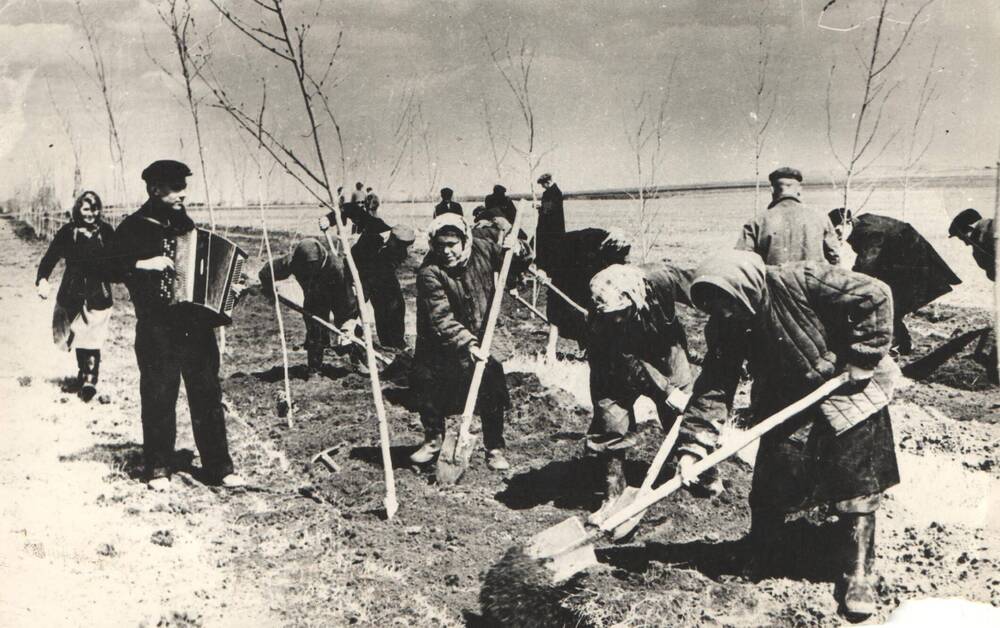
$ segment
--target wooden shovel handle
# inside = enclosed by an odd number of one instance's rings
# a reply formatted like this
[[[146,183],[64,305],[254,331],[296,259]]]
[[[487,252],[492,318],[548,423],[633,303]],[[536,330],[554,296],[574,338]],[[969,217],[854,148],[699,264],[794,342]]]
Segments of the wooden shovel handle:
[[[719,464],[779,425],[827,397],[850,379],[848,373],[843,373],[828,381],[809,394],[759,423],[739,436],[732,442],[718,449],[692,466],[692,471],[699,475],[709,469]],[[613,514],[600,525],[601,532],[609,532],[682,487],[682,483],[679,475],[658,488],[638,497],[632,504]]]
[[[482,341],[480,345],[483,354],[489,356],[497,319],[500,312],[507,279],[514,254],[513,248],[505,250],[500,272],[496,280],[493,296]],[[458,435],[459,440],[468,434],[484,371],[488,360],[476,360],[473,376],[467,396]],[[521,222],[526,210],[523,203],[518,208],[510,234],[519,234]],[[456,455],[460,448],[456,447],[455,451]]]
[[[650,466],[640,490],[640,495],[644,494],[649,491],[659,474],[662,467],[673,448],[677,440],[683,419],[683,415],[679,415],[675,420],[668,433],[656,454]]]
[[[566,303],[575,309],[585,317],[589,316],[589,313],[587,309],[577,303],[564,292],[553,284],[550,279],[541,274],[536,271],[532,270],[531,273],[537,280],[551,290],[558,296],[563,299]]]
[[[303,306],[284,296],[279,294],[278,299],[281,303],[293,310],[309,317],[319,324],[325,327],[339,336],[347,339],[351,342],[360,346],[365,347],[364,341],[352,335],[345,333],[334,325],[304,308]],[[374,357],[386,364],[392,363],[390,359],[377,352]]]

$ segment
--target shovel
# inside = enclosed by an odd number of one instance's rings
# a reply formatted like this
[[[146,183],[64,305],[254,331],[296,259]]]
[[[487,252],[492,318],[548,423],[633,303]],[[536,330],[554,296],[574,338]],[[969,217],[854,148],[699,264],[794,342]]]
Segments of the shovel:
[[[589,517],[587,522],[598,527],[613,514],[626,508],[640,497],[649,493],[665,462],[673,448],[678,437],[683,416],[678,416],[672,426],[653,459],[642,484],[639,488],[627,486],[620,495],[607,505]],[[640,522],[645,511],[637,514],[612,530],[612,540],[617,542],[628,536]]]
[[[562,299],[570,306],[576,310],[586,318],[589,314],[588,310],[576,302],[564,292],[553,284],[551,280],[545,275],[532,267],[530,271],[537,281],[545,286]]]
[[[340,337],[345,339],[352,343],[365,347],[365,342],[361,339],[349,334],[347,334],[328,321],[306,310],[303,306],[284,296],[279,294],[277,299],[284,305],[297,312],[309,317],[314,321],[333,332]],[[386,364],[391,363],[391,360],[382,354],[375,352],[375,358]]]
[[[436,465],[436,481],[441,484],[454,485],[461,477],[467,468],[476,443],[470,427],[483,375],[488,360],[476,360],[472,379],[466,400],[457,436],[453,431],[447,431]],[[500,271],[495,281],[495,288],[482,341],[480,345],[483,355],[489,356],[497,319],[500,312],[507,279],[515,250],[505,249]],[[527,207],[522,202],[519,207],[510,233],[517,234]]]
[[[593,543],[602,537],[614,531],[634,517],[642,515],[648,508],[667,497],[682,487],[682,481],[679,474],[657,488],[640,495],[628,506],[610,515],[594,529],[588,531],[578,517],[571,517],[533,536],[525,546],[525,552],[530,558],[542,560],[554,583],[559,583],[581,571],[598,564]],[[691,472],[698,475],[719,464],[779,425],[827,397],[850,379],[848,373],[842,373],[822,385],[811,393],[749,429],[733,441],[692,465]]]

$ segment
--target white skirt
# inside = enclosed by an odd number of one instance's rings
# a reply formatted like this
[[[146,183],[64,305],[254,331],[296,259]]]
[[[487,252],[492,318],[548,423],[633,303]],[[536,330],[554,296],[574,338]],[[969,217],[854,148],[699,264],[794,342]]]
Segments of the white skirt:
[[[108,334],[109,323],[113,308],[108,308],[100,310],[92,310],[84,307],[82,311],[75,316],[69,327],[68,333],[64,339],[59,338],[60,334],[56,334],[56,344],[63,344],[67,350],[78,349],[101,350]]]

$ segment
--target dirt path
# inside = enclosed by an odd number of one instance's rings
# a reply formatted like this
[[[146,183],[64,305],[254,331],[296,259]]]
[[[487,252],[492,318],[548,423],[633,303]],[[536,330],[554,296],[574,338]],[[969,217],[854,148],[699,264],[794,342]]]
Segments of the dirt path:
[[[230,492],[200,485],[189,472],[178,473],[168,494],[153,493],[137,480],[142,429],[138,418],[138,388],[132,344],[134,321],[128,300],[118,298],[109,346],[104,350],[100,389],[110,402],[83,404],[75,395],[61,392],[62,379],[75,375],[75,358],[56,349],[50,339],[51,301],[41,302],[34,293],[34,273],[43,245],[15,239],[10,221],[0,221],[0,303],[5,317],[0,336],[5,358],[0,380],[0,570],[0,626],[252,626],[311,624],[343,625],[365,617],[364,601],[377,601],[386,614],[413,601],[402,595],[398,604],[364,595],[366,580],[398,580],[399,574],[376,560],[353,561],[338,542],[330,542],[329,508],[299,495],[300,471],[237,417],[229,417],[230,437],[237,465],[258,489]],[[181,459],[195,451],[184,399],[178,404],[178,448]],[[290,563],[285,553],[299,545],[306,555]],[[310,592],[309,604],[288,590]],[[268,520],[265,534],[256,534],[261,520]],[[347,589],[359,592],[353,600]],[[310,516],[295,517],[304,509]]]
[[[531,357],[544,346],[546,332],[523,310],[508,308],[496,339],[501,357],[508,358],[514,408],[508,418],[507,437],[513,469],[505,477],[486,470],[479,454],[459,487],[441,490],[405,458],[421,437],[417,417],[407,409],[405,377],[397,373],[385,381],[401,510],[393,522],[384,521],[377,433],[367,380],[330,354],[324,375],[303,378],[302,320],[286,318],[292,352],[294,427],[274,411],[281,388],[280,356],[271,306],[254,290],[244,300],[228,336],[230,352],[223,371],[223,386],[232,411],[229,423],[234,458],[253,488],[235,493],[206,488],[182,471],[169,496],[150,493],[136,479],[140,436],[130,306],[120,299],[102,377],[112,403],[87,405],[59,392],[59,378],[73,373],[72,357],[57,353],[47,338],[51,304],[38,302],[31,287],[40,245],[13,240],[10,225],[0,222],[1,303],[9,324],[0,329],[0,343],[10,355],[0,385],[4,400],[0,446],[0,562],[5,586],[0,594],[0,625],[456,625],[481,623],[478,598],[482,575],[509,547],[548,525],[597,506],[596,484],[579,456],[588,420],[585,364],[572,361],[573,346],[560,345],[570,359],[558,373]],[[892,408],[904,483],[892,490],[878,530],[883,621],[903,601],[940,595],[1000,605],[997,494],[1000,489],[1000,394],[986,384],[963,338],[989,321],[980,310],[946,308],[919,316],[912,327],[917,349],[910,361],[942,366],[913,370],[917,378]],[[794,524],[802,539],[798,573],[753,584],[743,580],[729,555],[748,525],[749,464],[736,460],[721,469],[728,491],[717,499],[699,500],[684,493],[652,510],[638,542],[599,552],[603,567],[594,571],[568,601],[586,625],[838,625],[821,512]],[[643,424],[643,454],[626,470],[637,485],[660,434],[653,424]],[[340,444],[337,474],[308,462],[317,450]],[[193,450],[185,410],[181,403],[178,449]],[[685,310],[687,328],[698,329],[702,319]],[[403,272],[412,308],[412,267]],[[948,357],[936,352],[943,343],[958,350]],[[255,238],[245,237],[248,251],[258,251]],[[701,350],[701,334],[692,334],[693,345]],[[251,275],[262,262],[250,260]]]

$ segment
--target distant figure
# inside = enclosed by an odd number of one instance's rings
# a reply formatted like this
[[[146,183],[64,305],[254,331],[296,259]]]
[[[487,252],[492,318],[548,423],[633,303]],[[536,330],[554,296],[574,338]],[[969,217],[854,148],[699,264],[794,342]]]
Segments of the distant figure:
[[[833,226],[827,216],[821,212],[803,205],[800,199],[802,175],[797,169],[782,167],[769,174],[772,190],[772,201],[765,213],[745,224],[735,249],[756,252],[768,266],[798,261],[826,261],[835,265],[839,263],[839,250],[840,244]]]
[[[342,209],[346,202],[346,199],[343,193],[343,186],[339,186],[337,189],[338,203],[338,208]]]
[[[53,338],[58,346],[67,351],[74,348],[79,370],[77,384],[80,398],[87,403],[96,395],[102,347],[106,339],[113,301],[105,267],[105,250],[113,238],[114,229],[101,218],[102,202],[96,192],[86,191],[77,198],[72,209],[72,219],[56,233],[39,264],[36,279],[37,293],[43,299],[47,299],[50,292],[48,279],[60,259],[65,260],[65,270],[57,293],[52,322]]]
[[[536,263],[541,269],[547,266],[552,252],[551,243],[566,233],[563,205],[563,194],[550,173],[545,173],[540,176],[537,181],[544,189],[540,203],[536,207],[539,213],[536,231]]]
[[[494,186],[492,194],[486,196],[484,200],[484,205],[486,209],[499,209],[507,220],[513,225],[516,215],[516,208],[513,202],[506,194],[506,188],[499,184]]]
[[[440,194],[441,202],[436,205],[434,209],[434,217],[447,213],[452,213],[460,216],[464,216],[463,208],[459,203],[452,200],[454,192],[451,188],[445,187],[440,190]]]
[[[366,197],[364,190],[364,184],[358,180],[355,185],[355,189],[351,195],[351,202],[363,207],[361,208],[365,207],[365,203]]]
[[[474,212],[474,217],[475,221],[472,227],[473,235],[478,238],[486,239],[498,244],[502,241],[504,236],[511,230],[512,224],[509,222],[498,208],[487,209],[480,206]],[[526,234],[523,239],[527,239]]]
[[[345,273],[345,262],[342,255],[331,251],[327,245],[315,238],[306,238],[298,243],[292,252],[273,260],[273,276],[269,265],[265,263],[258,273],[264,296],[274,302],[274,282],[294,277],[303,292],[303,309],[326,321],[333,312],[333,322],[346,334],[355,334],[358,312],[356,298]],[[329,330],[308,316],[303,315],[306,332],[304,346],[306,350],[308,374],[319,372],[323,366],[325,348],[329,345]]]
[[[995,281],[995,227],[993,219],[984,219],[978,211],[972,208],[968,208],[959,213],[953,220],[949,229],[949,237],[956,237],[972,248],[973,256],[980,268],[984,270],[991,281]]]
[[[880,279],[890,287],[893,297],[894,313],[893,346],[900,354],[907,355],[912,352],[912,339],[903,321],[904,317],[952,290],[952,286],[960,284],[960,280],[929,243],[908,223],[889,217],[868,213],[862,215],[855,220],[850,210],[839,208],[829,212],[831,222],[857,255],[853,270]]]
[[[371,186],[366,188],[365,206],[368,213],[373,216],[377,216],[377,213],[380,206],[380,200],[377,194],[376,195]]]

